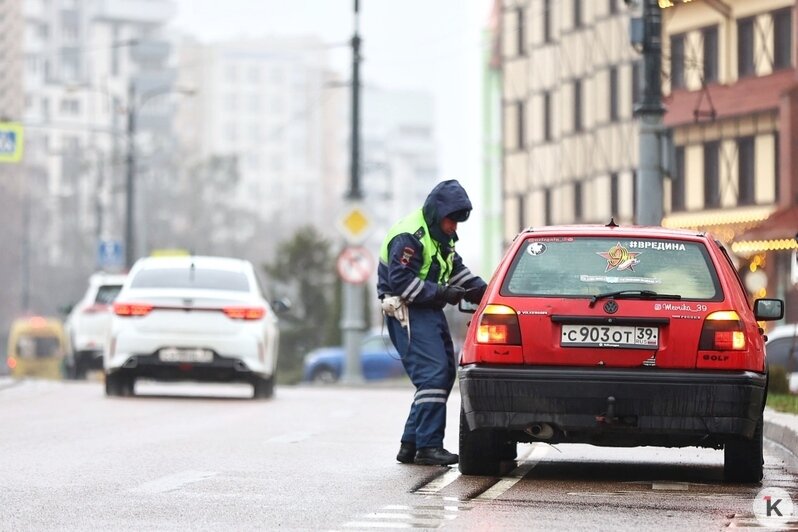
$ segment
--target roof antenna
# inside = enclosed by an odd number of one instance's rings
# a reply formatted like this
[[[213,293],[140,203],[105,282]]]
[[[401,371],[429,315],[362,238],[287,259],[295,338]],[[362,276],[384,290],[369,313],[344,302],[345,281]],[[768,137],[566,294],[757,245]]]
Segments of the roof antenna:
[[[615,223],[614,218],[615,217],[611,217],[610,223],[606,224],[606,227],[612,227],[610,228],[619,227],[619,225]]]

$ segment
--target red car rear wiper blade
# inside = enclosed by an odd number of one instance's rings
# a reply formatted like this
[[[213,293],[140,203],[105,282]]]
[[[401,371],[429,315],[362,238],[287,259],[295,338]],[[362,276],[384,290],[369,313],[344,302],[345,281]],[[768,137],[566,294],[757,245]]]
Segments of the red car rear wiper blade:
[[[676,294],[661,294],[657,292],[649,290],[619,290],[621,291],[616,291],[599,294],[592,296],[589,306],[591,309],[600,299],[613,298],[635,298],[648,299],[671,300],[680,300],[682,295]]]

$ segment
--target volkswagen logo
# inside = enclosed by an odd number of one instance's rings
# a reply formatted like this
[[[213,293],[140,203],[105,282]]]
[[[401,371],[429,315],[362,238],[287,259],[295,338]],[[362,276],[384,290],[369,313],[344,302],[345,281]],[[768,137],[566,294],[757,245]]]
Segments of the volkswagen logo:
[[[611,299],[604,304],[603,308],[606,313],[610,314],[614,314],[618,309],[618,305],[616,301]]]

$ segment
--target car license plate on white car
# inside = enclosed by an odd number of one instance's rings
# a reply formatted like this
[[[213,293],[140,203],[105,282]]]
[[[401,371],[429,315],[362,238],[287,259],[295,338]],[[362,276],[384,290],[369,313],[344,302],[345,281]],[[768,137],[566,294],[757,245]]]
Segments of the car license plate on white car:
[[[564,325],[562,326],[561,341],[561,346],[622,348],[643,349],[658,348],[658,328],[647,326],[592,325]]]
[[[213,361],[213,351],[207,349],[195,348],[175,348],[172,347],[159,350],[159,360],[163,362],[179,363],[209,363]]]

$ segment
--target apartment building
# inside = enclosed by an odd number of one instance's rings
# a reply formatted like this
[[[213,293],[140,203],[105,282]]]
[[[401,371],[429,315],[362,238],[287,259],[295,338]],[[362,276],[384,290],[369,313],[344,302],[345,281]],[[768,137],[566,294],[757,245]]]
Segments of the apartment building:
[[[639,56],[628,43],[629,9],[622,0],[501,0],[501,42],[499,56],[502,73],[503,173],[503,238],[506,243],[527,226],[582,222],[632,222],[634,218],[634,193],[637,158],[637,127],[632,112],[638,85]]]
[[[752,297],[791,297],[792,285],[789,276],[798,220],[795,211],[798,189],[798,76],[796,69],[796,0],[695,0],[688,3],[663,1],[663,90],[666,112],[663,123],[672,130],[675,147],[675,176],[665,186],[665,217],[662,225],[709,230],[729,246],[734,254]],[[788,311],[798,312],[796,305],[788,305]]]

